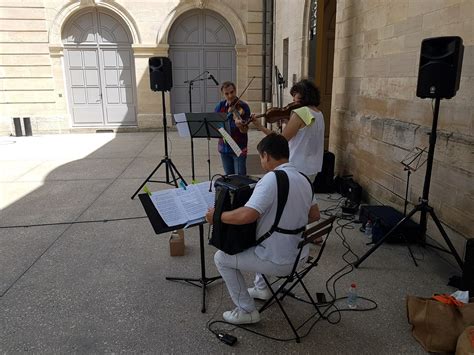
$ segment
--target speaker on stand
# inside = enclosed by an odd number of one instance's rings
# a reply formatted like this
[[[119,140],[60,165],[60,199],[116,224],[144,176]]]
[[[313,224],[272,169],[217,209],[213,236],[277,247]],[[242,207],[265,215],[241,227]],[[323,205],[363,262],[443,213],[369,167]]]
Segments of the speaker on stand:
[[[149,60],[150,87],[152,91],[162,91],[163,122],[165,155],[160,162],[131,197],[132,200],[140,191],[147,182],[164,183],[178,187],[178,180],[180,180],[186,185],[188,185],[168,155],[167,132],[167,123],[164,91],[170,91],[172,87],[172,65],[170,59],[166,57],[151,57]],[[152,178],[155,173],[163,164],[165,166],[166,180],[152,180]],[[170,177],[171,174],[172,180]]]
[[[422,196],[419,203],[402,219],[392,228],[367,252],[354,264],[356,268],[405,223],[416,213],[420,211],[420,238],[425,246],[429,246],[435,249],[452,254],[463,271],[463,262],[453,245],[436,214],[428,202],[431,178],[436,141],[439,110],[441,99],[449,99],[454,97],[459,87],[463,55],[463,43],[461,38],[456,36],[449,37],[439,37],[423,39],[421,46],[417,90],[416,95],[421,98],[432,98],[434,103],[432,127],[429,136],[429,147]],[[427,228],[427,214],[431,216],[449,249],[448,250],[426,243],[425,237]]]

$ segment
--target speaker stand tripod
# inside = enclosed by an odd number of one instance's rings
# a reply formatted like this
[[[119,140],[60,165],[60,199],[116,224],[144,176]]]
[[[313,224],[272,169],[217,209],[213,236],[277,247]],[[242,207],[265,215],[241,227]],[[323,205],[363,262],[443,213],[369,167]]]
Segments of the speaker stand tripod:
[[[436,215],[433,208],[428,203],[431,176],[436,140],[438,116],[439,114],[440,98],[435,98],[435,105],[433,115],[433,121],[429,141],[429,147],[426,172],[423,189],[423,194],[418,205],[417,205],[386,234],[368,251],[353,265],[358,268],[360,264],[381,246],[385,241],[389,237],[404,223],[412,217],[415,213],[419,212],[421,213],[420,220],[421,238],[424,246],[428,246],[433,248],[453,255],[461,269],[463,268],[463,262],[449,238],[440,221]],[[442,248],[426,243],[427,217],[428,213],[432,218],[448,247],[450,251],[448,251]]]
[[[165,155],[160,162],[151,173],[144,181],[131,197],[131,199],[134,199],[136,195],[140,192],[147,182],[164,183],[178,187],[178,180],[180,180],[186,185],[188,185],[172,161],[168,154],[167,131],[167,124],[166,113],[165,98],[164,91],[161,91],[162,93],[163,120],[164,135],[164,139]],[[155,173],[163,164],[165,167],[166,180],[152,180],[152,178]],[[169,178],[171,174],[172,179]]]

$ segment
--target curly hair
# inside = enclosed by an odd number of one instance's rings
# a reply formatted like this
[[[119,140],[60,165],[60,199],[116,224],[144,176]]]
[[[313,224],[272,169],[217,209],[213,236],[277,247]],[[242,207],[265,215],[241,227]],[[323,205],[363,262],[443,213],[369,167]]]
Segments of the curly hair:
[[[298,93],[301,97],[301,103],[306,106],[319,106],[320,102],[320,91],[318,87],[311,81],[306,79],[303,79],[298,82],[292,86],[289,93],[293,96]]]

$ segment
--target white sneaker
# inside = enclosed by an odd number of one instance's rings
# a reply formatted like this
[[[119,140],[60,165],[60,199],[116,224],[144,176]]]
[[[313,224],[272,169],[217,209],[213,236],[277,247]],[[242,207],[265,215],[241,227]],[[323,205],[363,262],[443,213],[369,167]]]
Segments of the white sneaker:
[[[258,310],[254,310],[253,312],[249,313],[247,313],[243,311],[238,308],[237,308],[232,311],[227,311],[223,313],[223,317],[225,321],[234,324],[251,324],[256,323],[260,321],[260,316]]]
[[[255,299],[266,300],[270,299],[272,296],[272,294],[268,287],[263,289],[259,289],[255,286],[251,288],[248,288],[248,291],[251,297]]]

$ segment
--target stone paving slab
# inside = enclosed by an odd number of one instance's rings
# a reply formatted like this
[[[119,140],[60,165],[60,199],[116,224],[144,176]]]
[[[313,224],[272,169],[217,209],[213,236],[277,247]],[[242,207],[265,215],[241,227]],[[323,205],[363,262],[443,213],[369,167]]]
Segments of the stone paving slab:
[[[0,228],[0,313],[0,352],[83,353],[126,352],[167,353],[314,353],[369,354],[424,353],[412,336],[406,319],[405,298],[408,293],[427,297],[436,292],[452,292],[446,285],[448,277],[457,272],[451,260],[419,246],[413,246],[420,267],[413,266],[406,247],[385,244],[359,267],[336,284],[337,297],[344,297],[351,282],[357,282],[360,295],[375,300],[379,308],[369,312],[342,312],[339,323],[318,322],[301,344],[277,342],[231,328],[226,330],[240,339],[233,349],[218,341],[205,327],[210,318],[221,319],[222,312],[233,307],[222,281],[208,286],[207,313],[200,313],[201,290],[188,284],[166,281],[165,276],[200,277],[198,227],[185,230],[186,256],[169,257],[168,234],[155,235],[147,218],[129,219],[146,215],[138,200],[129,198],[163,156],[163,133],[148,133],[60,135],[24,138],[0,137],[1,202],[0,226],[23,225],[97,220],[101,222],[34,227]],[[333,232],[317,270],[308,275],[307,284],[313,292],[323,292],[326,279],[346,264],[342,258],[346,251],[338,234]],[[276,337],[292,336],[283,317],[275,306],[262,313],[262,321],[251,329]],[[190,178],[190,144],[170,131],[173,162]],[[368,249],[367,241],[356,225],[353,229],[344,229],[345,238],[359,257]],[[198,181],[207,181],[207,141],[196,142]],[[259,132],[250,132],[249,174],[261,173],[255,147],[262,136]],[[309,306],[287,299],[292,318],[303,320],[312,310]],[[206,244],[205,253],[207,276],[218,275],[213,261],[214,248]],[[322,209],[337,204],[337,196],[317,195]],[[213,173],[221,172],[220,160],[213,140],[211,159]],[[165,184],[150,183],[151,191],[168,188]],[[330,320],[336,321],[338,316],[335,312]],[[246,277],[250,285],[252,277],[249,273]],[[103,222],[115,218],[124,220]],[[351,262],[355,256],[346,255]]]

